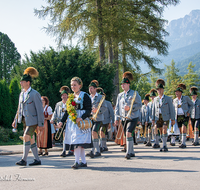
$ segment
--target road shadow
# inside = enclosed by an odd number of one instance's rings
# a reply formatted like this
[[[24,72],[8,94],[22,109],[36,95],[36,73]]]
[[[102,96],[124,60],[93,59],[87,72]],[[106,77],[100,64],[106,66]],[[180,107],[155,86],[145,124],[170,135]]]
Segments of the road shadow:
[[[94,171],[103,171],[120,172],[127,172],[142,173],[147,172],[145,173],[158,172],[176,172],[181,173],[185,172],[183,173],[192,172],[197,172],[199,171],[189,170],[184,170],[168,169],[161,169],[145,168],[137,168],[131,167],[133,168],[121,167],[90,167],[86,168]]]

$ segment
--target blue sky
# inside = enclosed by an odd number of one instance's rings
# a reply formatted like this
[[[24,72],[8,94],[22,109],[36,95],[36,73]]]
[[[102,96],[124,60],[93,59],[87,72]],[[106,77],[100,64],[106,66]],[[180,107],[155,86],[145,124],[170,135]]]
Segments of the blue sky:
[[[56,48],[57,46],[53,37],[48,36],[42,29],[42,27],[47,26],[48,20],[42,20],[37,18],[34,14],[34,8],[40,9],[41,5],[45,5],[45,1],[43,0],[0,0],[0,32],[7,34],[12,41],[15,45],[18,51],[21,55],[23,59],[25,53],[29,55],[30,50],[37,52],[43,49],[44,47],[49,48],[49,46]],[[182,18],[193,10],[200,9],[200,0],[181,0],[181,3],[175,7],[171,6],[165,9],[163,16],[163,18],[168,20],[169,22],[175,19]]]

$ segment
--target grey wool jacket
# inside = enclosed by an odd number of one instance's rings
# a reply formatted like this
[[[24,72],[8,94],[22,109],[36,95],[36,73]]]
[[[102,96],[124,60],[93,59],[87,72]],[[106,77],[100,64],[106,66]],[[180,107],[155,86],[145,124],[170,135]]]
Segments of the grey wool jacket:
[[[131,103],[134,96],[134,92],[136,91],[130,89],[127,93],[126,95],[125,92],[118,94],[115,110],[115,120],[119,120],[121,115],[122,116],[124,117],[128,115],[127,114],[128,112],[124,110],[124,107],[126,103],[129,106],[131,106]],[[140,110],[142,106],[141,98],[137,91],[136,92],[136,97],[132,108],[131,113],[130,119],[139,118],[140,118],[140,114],[141,114]],[[121,118],[122,119],[124,120],[125,119]]]
[[[23,99],[23,91],[21,92],[19,97],[19,101],[18,110],[19,108],[17,122],[20,123],[21,123],[23,114],[24,111],[25,123],[26,121],[26,126],[30,126],[34,125],[43,126],[44,124],[44,116],[42,103],[40,94],[35,90],[31,88],[31,90],[28,94],[27,97],[24,102]],[[16,119],[17,115],[17,113],[15,117]]]
[[[161,107],[159,108],[159,96],[155,97],[154,99],[152,111],[152,120],[154,121],[158,121],[159,117],[159,110],[160,108],[161,110],[163,121],[167,121],[171,119],[171,120],[175,120],[175,112],[174,107],[172,102],[172,98],[168,96],[164,95],[163,101]]]

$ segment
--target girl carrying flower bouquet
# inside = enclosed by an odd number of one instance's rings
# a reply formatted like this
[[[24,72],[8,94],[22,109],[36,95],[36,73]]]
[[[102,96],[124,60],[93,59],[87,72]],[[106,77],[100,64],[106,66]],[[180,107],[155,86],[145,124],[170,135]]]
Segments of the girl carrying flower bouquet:
[[[74,145],[75,162],[72,168],[77,169],[80,167],[87,167],[87,165],[85,157],[85,152],[84,148],[90,148],[92,147],[91,140],[91,129],[83,130],[80,129],[77,124],[80,121],[85,119],[89,117],[92,109],[92,105],[91,100],[89,96],[86,92],[81,91],[81,89],[83,85],[82,81],[79,77],[75,77],[71,79],[71,88],[74,93],[68,95],[67,105],[67,109],[59,125],[60,127],[67,120],[65,132],[65,139],[64,143],[70,145]],[[81,162],[78,161],[81,156]]]

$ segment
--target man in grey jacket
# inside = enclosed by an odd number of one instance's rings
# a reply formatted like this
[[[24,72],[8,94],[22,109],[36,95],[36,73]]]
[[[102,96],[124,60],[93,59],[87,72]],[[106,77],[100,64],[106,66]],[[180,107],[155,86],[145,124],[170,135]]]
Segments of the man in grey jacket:
[[[33,78],[38,76],[38,72],[35,68],[31,67],[28,67],[24,72],[20,83],[22,90],[19,97],[19,103],[17,113],[13,122],[12,125],[15,129],[17,127],[16,124],[22,122],[24,127],[24,133],[23,138],[24,142],[23,149],[23,156],[21,160],[17,162],[16,161],[16,165],[25,166],[27,165],[27,157],[30,149],[30,147],[34,156],[34,162],[29,164],[29,166],[37,165],[41,165],[41,162],[38,156],[37,146],[35,142],[35,139],[34,132],[38,125],[39,126],[41,131],[43,129],[44,121],[44,116],[42,103],[40,94],[35,90],[31,88],[32,77]]]
[[[122,118],[122,124],[124,127],[124,133],[126,136],[126,146],[127,148],[125,157],[126,159],[130,159],[130,157],[135,157],[135,155],[133,147],[133,140],[132,133],[135,129],[139,119],[140,115],[140,110],[142,106],[141,98],[137,91],[131,90],[130,87],[130,81],[133,80],[133,76],[131,72],[128,71],[123,74],[123,78],[121,84],[121,86],[123,90],[123,92],[118,94],[115,110],[115,125],[117,126],[119,123],[118,119]],[[127,117],[127,114],[129,118],[125,118]]]
[[[173,126],[175,123],[175,117],[174,108],[172,103],[172,99],[168,96],[164,95],[164,89],[165,83],[163,79],[159,79],[156,81],[156,85],[158,94],[159,95],[155,98],[154,99],[152,111],[152,124],[153,126],[155,122],[162,136],[163,146],[164,147],[159,150],[164,152],[168,151],[167,144],[167,139],[168,137],[167,130],[169,123],[170,118]],[[159,144],[156,145],[159,146]]]
[[[101,106],[97,115],[96,120],[93,120],[92,135],[93,148],[92,148],[91,152],[90,152],[85,156],[89,156],[92,158],[101,156],[99,144],[98,133],[100,129],[101,124],[104,119],[104,117],[103,113],[106,111],[107,107],[105,102],[104,100]],[[102,95],[98,94],[96,91],[99,84],[97,80],[92,80],[89,86],[89,90],[90,96],[92,103],[92,115],[94,116],[96,113],[98,109],[98,106],[102,99]],[[96,149],[96,153],[95,150],[95,148]],[[95,155],[94,153],[95,152]]]
[[[107,138],[106,140],[106,135],[108,128],[109,124],[112,122],[113,125],[114,123],[114,113],[112,105],[110,101],[104,100],[106,102],[107,108],[105,112],[103,113],[104,115],[104,120],[102,122],[100,129],[100,152],[107,151],[108,151],[108,149],[106,144]],[[102,88],[98,87],[97,89],[97,93],[101,94],[102,95],[106,96],[106,95],[103,90]]]
[[[60,92],[62,101],[60,101],[56,104],[55,109],[53,115],[51,119],[51,123],[56,125],[57,127],[57,125],[61,120],[66,110],[66,102],[68,98],[68,94],[70,93],[70,88],[67,86],[62,86],[59,91]],[[64,142],[64,138],[65,134],[63,129],[63,151],[60,156],[63,157],[74,155],[73,150],[74,150],[74,146],[72,145],[71,144],[69,148],[68,147],[67,149],[69,149],[68,153],[67,155],[66,153],[66,146]],[[63,126],[64,128],[66,127],[64,126]]]
[[[144,144],[146,144],[146,146],[152,146],[151,141],[151,128],[150,115],[151,115],[150,111],[151,111],[148,105],[149,101],[149,98],[150,94],[146,94],[144,100],[143,98],[144,104],[142,107],[141,112],[141,118],[143,129]]]
[[[150,109],[149,120],[151,126],[151,130],[150,133],[152,133],[153,139],[154,140],[155,138],[155,144],[153,145],[153,148],[160,148],[160,146],[156,147],[154,146],[156,144],[158,144],[159,138],[158,130],[157,129],[155,125],[153,127],[152,122],[152,111],[154,99],[156,97],[156,93],[157,93],[156,89],[151,89],[150,92],[150,96],[151,102],[148,103],[149,109]]]
[[[184,90],[186,89],[186,85],[182,83],[178,85],[176,91],[175,89],[175,94],[177,98],[176,97],[173,101],[173,104],[175,108],[175,119],[177,119],[177,121],[180,132],[182,138],[182,142],[179,148],[186,148],[186,140],[187,126],[189,121],[189,117],[193,108],[193,103],[189,97],[188,96],[184,96],[182,95],[183,91]]]

